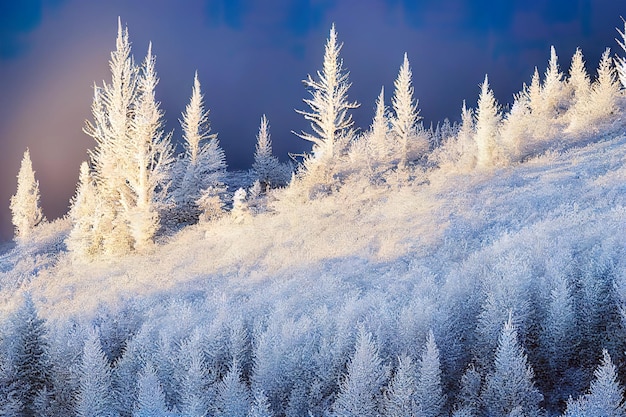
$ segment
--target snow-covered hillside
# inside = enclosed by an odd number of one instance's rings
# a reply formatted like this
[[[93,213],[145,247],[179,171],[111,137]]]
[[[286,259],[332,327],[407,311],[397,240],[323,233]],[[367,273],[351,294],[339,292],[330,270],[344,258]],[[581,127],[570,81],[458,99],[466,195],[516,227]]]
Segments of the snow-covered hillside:
[[[246,390],[263,391],[276,414],[293,407],[319,414],[329,409],[337,396],[361,330],[376,344],[381,362],[382,387],[388,385],[402,353],[418,364],[430,330],[439,350],[448,410],[463,405],[458,384],[471,363],[485,380],[493,372],[494,354],[502,328],[510,313],[521,344],[535,373],[535,382],[547,400],[542,406],[561,410],[568,395],[575,397],[586,391],[605,347],[616,364],[624,364],[624,324],[620,315],[626,300],[626,137],[620,122],[600,134],[581,138],[573,145],[565,140],[543,154],[506,168],[472,172],[418,171],[413,182],[377,186],[362,180],[351,180],[329,196],[308,201],[288,188],[273,193],[266,212],[229,217],[188,227],[155,247],[152,253],[105,261],[73,262],[60,243],[69,226],[64,220],[45,225],[30,246],[14,248],[2,255],[2,295],[6,324],[9,311],[22,303],[21,293],[29,292],[49,329],[52,360],[67,371],[80,369],[83,338],[91,327],[97,327],[107,359],[113,363],[114,383],[124,387],[123,395],[133,391],[138,372],[148,361],[157,369],[168,405],[181,409],[181,347],[199,337],[197,349],[203,351],[211,381],[224,377],[236,357]],[[217,397],[219,383],[208,383],[208,392]],[[370,400],[383,405],[385,396],[376,394]],[[78,389],[76,375],[69,377]]]
[[[185,152],[175,158],[154,97],[154,59],[149,51],[142,68],[134,67],[127,32],[120,26],[111,64],[114,82],[96,90],[93,106],[94,120],[86,129],[98,142],[89,163],[84,163],[67,218],[45,222],[38,207],[39,191],[27,150],[11,204],[17,241],[0,256],[0,415],[135,416],[449,416],[462,417],[625,416],[622,385],[626,380],[626,122],[626,61],[604,54],[593,82],[587,75],[580,50],[574,55],[568,78],[563,78],[554,48],[542,82],[537,71],[504,115],[484,77],[476,110],[463,107],[461,124],[445,122],[428,131],[420,123],[406,54],[388,112],[382,89],[371,129],[357,134],[348,111],[358,105],[347,100],[348,81],[333,26],[326,46],[323,71],[305,81],[313,97],[305,102],[312,111],[301,111],[315,132],[299,134],[314,144],[288,182],[291,167],[272,156],[268,120],[262,116],[253,172],[226,174],[224,154],[210,128],[197,77],[183,120]]]

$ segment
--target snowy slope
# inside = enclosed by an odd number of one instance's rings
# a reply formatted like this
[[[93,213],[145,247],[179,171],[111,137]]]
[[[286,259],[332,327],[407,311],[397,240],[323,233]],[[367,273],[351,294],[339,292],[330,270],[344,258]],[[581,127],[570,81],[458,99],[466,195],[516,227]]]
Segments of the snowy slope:
[[[69,323],[99,326],[109,360],[127,359],[136,348],[155,362],[166,345],[172,350],[199,328],[205,341],[221,352],[226,363],[233,355],[229,335],[236,323],[244,328],[249,342],[242,360],[249,384],[262,386],[275,410],[285,405],[297,384],[313,380],[320,384],[319,410],[329,407],[361,324],[374,336],[384,363],[393,368],[401,351],[418,360],[430,329],[439,347],[451,408],[462,372],[471,361],[487,372],[502,326],[510,311],[544,392],[560,392],[552,396],[558,410],[569,395],[577,396],[586,389],[603,346],[610,349],[614,360],[623,364],[623,327],[618,320],[607,321],[601,347],[590,330],[579,337],[594,350],[575,370],[555,381],[546,376],[544,350],[550,336],[543,330],[549,326],[551,296],[560,280],[582,286],[581,294],[588,294],[583,278],[611,274],[619,307],[626,303],[626,135],[619,122],[601,134],[560,142],[544,153],[512,166],[468,172],[417,169],[411,183],[373,185],[364,179],[348,179],[341,189],[323,198],[308,200],[289,188],[273,193],[266,212],[191,226],[156,246],[150,254],[89,263],[74,261],[62,249],[62,239],[69,225],[61,220],[44,227],[33,246],[11,248],[0,257],[0,295],[4,316],[21,302],[21,292],[30,292],[42,316],[48,319],[54,338],[65,338]],[[151,341],[160,340],[159,349]]]
[[[515,166],[481,172],[451,173],[434,170],[410,185],[377,187],[362,181],[346,184],[340,192],[320,200],[306,201],[285,191],[276,193],[272,211],[249,217],[238,223],[227,217],[218,222],[190,227],[144,256],[131,255],[128,259],[74,265],[61,253],[56,268],[39,267],[24,289],[30,289],[53,305],[66,304],[63,314],[77,309],[85,313],[85,301],[113,303],[125,294],[144,297],[167,291],[194,291],[230,284],[244,287],[278,277],[289,278],[303,274],[302,279],[313,279],[328,268],[343,270],[355,263],[372,274],[410,269],[419,265],[441,279],[468,260],[487,252],[522,243],[533,234],[538,258],[548,257],[544,249],[574,245],[586,232],[599,234],[598,239],[620,239],[618,230],[603,229],[611,225],[619,227],[626,194],[626,140],[623,134],[613,133],[582,146],[554,150]],[[40,247],[14,248],[2,255],[4,296],[8,296],[17,265],[29,256],[44,258],[58,246],[58,234],[67,223],[59,221],[40,238]]]

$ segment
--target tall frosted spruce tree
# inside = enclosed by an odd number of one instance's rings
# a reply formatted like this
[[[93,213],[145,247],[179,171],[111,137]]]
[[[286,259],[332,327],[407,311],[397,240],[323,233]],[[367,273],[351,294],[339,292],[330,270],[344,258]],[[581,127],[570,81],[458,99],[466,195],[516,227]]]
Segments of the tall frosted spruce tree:
[[[10,320],[10,335],[11,344],[8,354],[10,373],[11,377],[7,384],[10,388],[6,398],[11,400],[14,415],[21,417],[27,417],[43,415],[48,412],[47,406],[54,390],[49,351],[48,332],[45,320],[40,318],[31,296],[27,294],[24,298],[24,302]]]
[[[155,64],[150,45],[143,67],[139,68],[134,64],[127,30],[123,28],[119,20],[116,44],[116,50],[111,53],[110,67],[112,76],[111,82],[95,88],[92,106],[93,122],[87,121],[84,131],[96,140],[96,147],[90,153],[96,203],[92,207],[100,207],[91,229],[91,245],[94,253],[111,255],[127,253],[132,250],[145,250],[151,243],[159,224],[159,209],[165,196],[161,191],[167,187],[168,171],[171,160],[170,135],[164,135],[162,129],[162,113],[154,96],[154,90],[158,82],[154,68]]]
[[[412,72],[410,68],[407,54],[405,53],[404,58],[397,77],[394,83],[395,90],[392,100],[392,104],[395,115],[391,120],[392,131],[399,141],[399,168],[406,168],[408,165],[409,155],[411,147],[411,141],[416,139],[416,123],[421,119],[417,105],[417,101],[413,98],[414,90],[412,83]]]
[[[183,113],[180,123],[183,130],[184,152],[175,165],[174,183],[172,189],[172,195],[175,207],[175,221],[185,223],[193,223],[197,222],[202,211],[207,209],[202,202],[218,199],[223,186],[223,178],[226,168],[226,162],[224,153],[220,146],[216,133],[211,133],[211,128],[209,120],[209,110],[205,109],[199,80],[196,72],[190,100]]]
[[[165,190],[170,174],[169,169],[173,161],[170,140],[170,135],[164,135],[163,128],[163,114],[158,103],[155,98],[155,88],[158,83],[155,70],[155,61],[150,44],[138,78],[138,99],[135,105],[135,114],[131,124],[131,135],[126,145],[127,159],[130,163],[124,175],[130,198],[126,199],[126,194],[121,194],[123,211],[129,226],[134,250],[142,251],[149,247],[158,229],[160,221],[159,212],[165,201]]]
[[[267,118],[264,114],[261,118],[254,157],[253,168],[257,175],[258,180],[263,191],[269,188],[284,185],[288,180],[290,175],[290,171],[287,164],[281,164],[277,157],[272,154],[272,146],[271,137],[269,131],[269,123]]]
[[[112,393],[111,368],[102,349],[98,332],[93,328],[84,344],[82,361],[79,374],[80,382],[80,391],[77,396],[76,409],[78,417],[116,417],[118,414],[115,409],[114,399]]]
[[[349,110],[360,107],[358,103],[348,101],[347,94],[348,90],[351,85],[348,81],[349,72],[345,71],[343,67],[343,60],[338,57],[343,45],[337,42],[337,34],[333,23],[325,48],[323,69],[317,72],[318,81],[309,75],[303,82],[313,97],[302,100],[310,107],[310,111],[295,110],[311,123],[313,133],[303,132],[299,133],[293,132],[299,137],[313,143],[312,154],[306,158],[304,164],[305,172],[309,175],[319,175],[319,180],[324,183],[328,183],[333,175],[334,166],[336,161],[345,151],[346,146],[353,136],[352,128],[353,120]]]
[[[12,214],[12,221],[15,228],[15,237],[18,242],[25,241],[32,233],[33,229],[43,221],[43,215],[39,203],[40,194],[38,181],[36,181],[30,157],[30,152],[26,148],[17,178],[18,180],[16,194],[11,197],[10,203],[10,207]]]
[[[484,81],[481,86],[481,91],[478,101],[478,107],[476,112],[475,135],[475,140],[477,148],[477,167],[484,168],[494,165],[497,155],[497,145],[501,120],[501,116],[493,92],[489,87],[488,76],[486,75]]]

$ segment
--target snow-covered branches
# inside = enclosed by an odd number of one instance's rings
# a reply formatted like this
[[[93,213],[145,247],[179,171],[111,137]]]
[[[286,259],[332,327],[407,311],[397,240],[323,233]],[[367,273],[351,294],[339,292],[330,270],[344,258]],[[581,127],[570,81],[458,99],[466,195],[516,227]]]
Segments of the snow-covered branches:
[[[475,130],[476,129],[475,139],[477,147],[477,166],[481,168],[488,167],[494,165],[497,157],[498,147],[499,132],[501,120],[501,115],[492,90],[490,89],[487,74],[481,86],[481,91],[478,101],[478,108],[476,114]]]
[[[172,197],[174,205],[174,221],[184,223],[193,223],[197,222],[203,210],[207,206],[206,202],[218,199],[223,186],[222,181],[226,166],[225,156],[215,133],[211,133],[209,118],[209,110],[205,109],[199,80],[196,72],[192,89],[192,94],[180,121],[183,131],[185,153],[176,161],[172,191]]]
[[[303,132],[295,134],[299,137],[313,143],[313,159],[316,163],[328,166],[337,158],[342,155],[347,144],[351,139],[352,117],[349,110],[359,107],[358,103],[348,101],[347,92],[351,85],[348,80],[349,73],[343,69],[343,60],[338,57],[343,44],[338,43],[336,30],[333,24],[325,48],[323,69],[317,72],[317,81],[310,74],[303,82],[310,92],[313,98],[302,100],[310,107],[310,111],[295,110],[311,123],[313,133]]]
[[[269,131],[269,122],[264,114],[261,118],[254,158],[254,162],[252,167],[256,174],[262,190],[269,188],[283,185],[287,183],[291,174],[288,166],[280,163],[277,157],[272,154],[272,144]]]
[[[25,241],[31,234],[33,230],[44,218],[39,203],[40,194],[39,191],[39,183],[35,179],[29,150],[27,149],[24,154],[19,170],[16,194],[11,197],[10,203],[10,207],[12,214],[12,221],[15,228],[15,236],[17,241]]]
[[[410,68],[407,54],[405,53],[404,58],[397,77],[394,83],[395,88],[392,103],[395,115],[391,120],[392,131],[397,138],[399,143],[400,152],[399,157],[399,166],[405,168],[408,162],[411,145],[410,141],[416,139],[416,124],[420,118],[417,103],[413,97],[414,89],[412,85],[412,73]]]
[[[624,57],[617,56],[616,60],[617,62],[617,71],[618,75],[622,88],[626,88],[626,58]],[[624,53],[626,53],[626,21],[622,18],[624,25],[624,29],[623,31],[618,28],[616,28],[621,38],[616,40],[619,46],[620,46]]]

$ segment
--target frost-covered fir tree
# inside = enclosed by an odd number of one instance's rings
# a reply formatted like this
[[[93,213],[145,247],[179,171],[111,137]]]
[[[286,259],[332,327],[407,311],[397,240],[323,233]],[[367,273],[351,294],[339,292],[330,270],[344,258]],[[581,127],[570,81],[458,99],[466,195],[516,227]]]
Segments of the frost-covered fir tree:
[[[361,326],[357,337],[355,351],[347,367],[347,373],[340,384],[340,390],[333,406],[333,415],[339,417],[374,417],[380,414],[381,391],[387,377],[386,372],[378,352],[378,348],[371,335]]]
[[[412,85],[412,72],[410,68],[407,53],[405,53],[404,58],[397,77],[394,83],[394,95],[392,99],[392,104],[395,115],[391,120],[392,131],[398,140],[399,150],[399,166],[403,168],[408,165],[411,149],[414,145],[410,142],[416,139],[416,124],[420,119],[417,101],[413,98],[414,89]]]
[[[133,417],[167,417],[169,412],[165,402],[165,397],[162,386],[159,380],[155,368],[148,362],[138,377],[138,396],[133,411]]]
[[[415,365],[409,356],[405,354],[399,357],[398,362],[398,366],[385,392],[384,399],[384,405],[385,415],[389,417],[404,417],[417,415],[415,400],[416,376]]]
[[[538,107],[540,115],[547,120],[553,120],[559,115],[562,109],[565,92],[563,80],[563,76],[558,64],[558,58],[554,46],[551,46],[549,63],[545,73],[541,91],[541,101]]]
[[[597,70],[597,79],[593,84],[589,95],[588,108],[588,116],[594,120],[601,119],[613,114],[617,111],[617,100],[620,94],[620,85],[615,73],[615,69],[613,65],[613,60],[610,54],[610,50],[608,47],[603,54]]]
[[[333,166],[337,158],[342,156],[353,135],[352,131],[353,121],[349,110],[359,107],[358,103],[348,101],[347,94],[351,84],[348,80],[349,72],[344,70],[343,61],[339,56],[343,44],[338,43],[336,30],[333,23],[325,48],[324,60],[322,70],[317,72],[318,81],[309,75],[303,82],[311,94],[312,98],[302,100],[310,107],[310,111],[295,110],[310,122],[313,133],[304,132],[294,133],[302,139],[312,142],[312,155],[305,159],[304,167],[309,174],[314,169],[319,169],[320,181],[328,181],[333,171]]]
[[[557,276],[553,281],[553,287],[550,294],[550,298],[545,321],[542,327],[541,338],[543,350],[547,359],[547,368],[545,372],[549,373],[549,378],[555,385],[556,391],[563,391],[560,388],[564,374],[568,369],[574,348],[576,335],[576,319],[574,307],[574,301],[566,278],[562,276]]]
[[[279,162],[278,158],[272,154],[272,146],[267,117],[264,114],[261,118],[254,157],[254,161],[252,167],[256,174],[263,191],[269,188],[286,184],[289,178],[286,167]]]
[[[540,115],[542,100],[542,91],[541,80],[538,69],[539,68],[535,67],[531,80],[531,82],[529,86],[523,90],[523,94],[533,116],[536,116],[537,121],[539,119]]]
[[[47,337],[48,332],[46,326],[45,320],[39,317],[31,296],[27,294],[22,305],[10,319],[11,327],[9,335],[10,345],[8,355],[11,379],[7,385],[13,389],[8,392],[8,397],[13,405],[18,407],[17,416],[29,417],[41,415],[47,411],[38,407],[49,401],[40,401],[43,393],[47,397],[53,392],[52,377],[50,368],[49,345]]]
[[[384,97],[384,85],[376,101],[375,114],[368,135],[368,141],[370,150],[374,159],[378,162],[385,162],[392,150],[388,141],[389,129],[389,119]]]
[[[498,143],[501,118],[497,103],[488,82],[488,76],[486,75],[484,81],[481,86],[481,91],[478,101],[478,107],[476,112],[475,133],[475,141],[477,149],[477,166],[481,168],[492,166],[495,164],[498,154]]]
[[[526,415],[535,416],[539,411],[539,404],[543,398],[541,394],[534,385],[534,373],[518,341],[517,332],[510,314],[500,335],[496,351],[493,371],[487,376],[482,397],[483,404],[489,417],[505,417],[518,408]]]
[[[111,82],[100,87],[94,86],[94,96],[92,106],[93,123],[87,121],[84,131],[96,141],[96,147],[90,153],[94,174],[94,178],[98,191],[97,195],[102,208],[100,229],[93,231],[102,237],[100,252],[112,254],[126,253],[132,248],[132,237],[124,211],[122,201],[132,201],[126,177],[129,167],[128,140],[132,135],[132,127],[138,96],[137,80],[138,70],[133,61],[127,29],[122,29],[121,20],[118,20],[118,30],[116,42],[116,50],[112,52],[109,64],[111,72]]]
[[[271,411],[269,402],[266,396],[262,390],[256,390],[253,396],[253,401],[249,411],[246,417],[272,417],[272,413]]]
[[[80,167],[79,178],[76,193],[72,199],[69,214],[73,226],[66,240],[67,249],[77,258],[82,259],[88,258],[97,253],[101,236],[98,236],[97,231],[101,229],[98,224],[100,207],[97,192],[91,172],[87,162],[83,162]]]
[[[622,88],[626,88],[626,58],[624,57],[616,56],[616,67],[618,75]],[[626,20],[624,20],[624,29],[623,31],[618,28],[616,28],[621,38],[622,39],[615,39],[625,54],[626,54]]]
[[[195,331],[191,338],[183,342],[180,353],[181,359],[181,365],[184,370],[180,383],[180,410],[185,416],[192,417],[203,417],[207,415],[212,401],[212,390],[208,389],[209,381],[209,370],[202,351],[202,345],[199,332]]]
[[[80,390],[77,397],[76,409],[78,417],[114,417],[118,415],[114,405],[114,399],[112,393],[111,368],[102,350],[99,336],[97,331],[92,329],[84,345],[82,362],[80,370]]]
[[[446,401],[445,396],[443,392],[441,367],[439,355],[439,350],[436,345],[433,332],[430,330],[426,343],[425,349],[420,359],[418,376],[415,388],[415,399],[418,411],[418,415],[425,417],[437,417],[443,415],[443,411]]]
[[[626,415],[626,409],[623,396],[624,390],[619,383],[615,365],[614,365],[608,352],[604,348],[602,361],[594,374],[595,377],[591,384],[589,392],[576,400],[569,399],[565,416],[566,417],[622,417]]]
[[[17,178],[18,180],[16,194],[11,197],[10,203],[10,207],[12,214],[12,221],[15,228],[15,237],[18,242],[24,241],[29,238],[34,228],[42,222],[44,218],[39,203],[40,194],[39,191],[39,184],[35,177],[31,162],[29,149],[26,149],[22,160]]]
[[[215,415],[221,417],[246,417],[250,408],[251,402],[249,390],[245,384],[241,381],[241,371],[237,360],[234,359],[229,370],[219,385],[217,399],[217,408]]]
[[[577,48],[572,58],[569,73],[568,83],[571,89],[572,99],[572,105],[576,106],[576,103],[582,102],[588,96],[591,85],[590,79],[585,66],[585,63],[581,49]]]
[[[476,370],[473,364],[470,364],[464,373],[461,378],[457,404],[456,407],[458,411],[463,410],[468,415],[478,415],[481,407],[480,396],[481,391],[482,377]],[[463,415],[460,412],[459,415]]]
[[[221,148],[216,134],[211,132],[211,128],[209,120],[209,110],[205,109],[199,79],[196,71],[190,101],[187,105],[180,121],[183,130],[184,148],[184,154],[176,163],[174,183],[172,187],[172,195],[176,209],[176,220],[185,223],[193,223],[197,222],[203,207],[202,200],[217,198],[222,189],[223,178],[226,168],[225,154]]]
[[[576,129],[587,124],[586,109],[591,91],[591,82],[588,74],[586,70],[582,52],[578,47],[575,53],[572,57],[567,84],[569,88],[570,102],[570,106],[568,110],[570,129]]]
[[[162,119],[163,115],[155,96],[155,90],[158,80],[155,70],[155,61],[150,43],[141,71],[138,81],[138,98],[135,108],[135,114],[131,124],[131,135],[126,146],[129,164],[124,176],[129,189],[129,199],[122,195],[121,203],[128,222],[134,250],[142,251],[150,246],[159,226],[159,210],[164,205],[165,199],[164,193],[159,193],[166,185],[169,175],[169,170],[172,159],[172,152],[169,135],[164,135]]]

